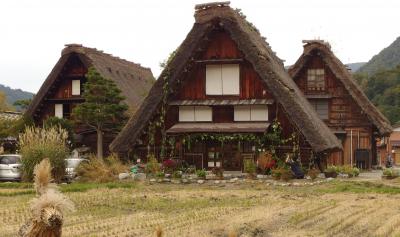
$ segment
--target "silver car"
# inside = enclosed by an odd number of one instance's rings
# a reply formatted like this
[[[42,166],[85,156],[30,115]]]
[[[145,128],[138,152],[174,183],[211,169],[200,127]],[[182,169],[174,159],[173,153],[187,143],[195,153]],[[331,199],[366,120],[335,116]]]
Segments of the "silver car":
[[[21,170],[20,170],[22,165],[21,162],[21,156],[16,154],[8,154],[4,155],[0,155],[0,180],[13,181],[20,181],[21,179]]]
[[[88,160],[87,159],[79,158],[69,158],[65,159],[66,164],[66,168],[65,173],[66,173],[65,177],[67,181],[70,181],[77,177],[76,169],[82,161],[83,162],[88,162]]]

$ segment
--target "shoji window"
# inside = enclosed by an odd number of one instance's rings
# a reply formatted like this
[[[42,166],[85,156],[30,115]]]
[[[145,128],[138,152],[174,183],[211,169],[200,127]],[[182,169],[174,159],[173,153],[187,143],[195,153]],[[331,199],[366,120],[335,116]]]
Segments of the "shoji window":
[[[268,106],[266,105],[247,105],[245,106],[235,106],[234,109],[234,121],[268,121]]]
[[[207,106],[180,106],[179,109],[179,121],[184,122],[197,122],[208,121],[212,121],[212,108]]]
[[[80,95],[81,93],[80,84],[80,80],[72,80],[72,95]]]
[[[308,69],[307,74],[307,86],[308,90],[320,91],[324,91],[325,89],[325,73],[324,69]]]
[[[55,104],[55,117],[62,118],[63,118],[63,104]]]
[[[239,64],[224,64],[220,65],[206,65],[206,95],[239,95],[240,85],[240,79]]]

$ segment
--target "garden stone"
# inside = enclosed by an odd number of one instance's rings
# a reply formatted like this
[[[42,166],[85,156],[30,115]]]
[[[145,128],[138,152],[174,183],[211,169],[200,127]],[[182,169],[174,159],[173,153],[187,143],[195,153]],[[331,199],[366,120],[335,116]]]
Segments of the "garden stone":
[[[225,180],[222,180],[221,183],[224,184],[228,181]]]
[[[214,181],[214,184],[220,184],[220,182],[221,181],[218,180]]]
[[[327,178],[326,181],[331,181],[335,179],[331,177],[329,178]]]
[[[142,173],[138,173],[134,175],[134,180],[141,181],[147,180],[146,179],[146,174]]]
[[[171,178],[171,174],[165,174],[165,178]]]
[[[119,180],[121,180],[129,178],[130,175],[127,173],[120,173],[118,176]]]
[[[157,180],[153,178],[149,180],[152,184],[153,183],[157,181]]]
[[[291,185],[296,186],[300,186],[300,183],[295,182]]]
[[[164,177],[163,182],[171,182],[171,179],[167,178],[165,178]]]
[[[320,175],[319,173],[317,177],[320,178],[326,178],[324,173],[320,173]]]
[[[238,178],[232,178],[228,181],[232,183],[233,183],[239,180]]]
[[[182,183],[186,184],[190,182],[189,181],[188,179],[182,179]]]
[[[181,180],[177,179],[173,179],[172,178],[171,183],[178,184],[182,183],[181,182]]]
[[[267,175],[263,175],[259,174],[255,177],[257,177],[257,179],[263,179],[267,178]]]
[[[197,182],[198,184],[202,184],[206,181],[204,180],[198,180]]]

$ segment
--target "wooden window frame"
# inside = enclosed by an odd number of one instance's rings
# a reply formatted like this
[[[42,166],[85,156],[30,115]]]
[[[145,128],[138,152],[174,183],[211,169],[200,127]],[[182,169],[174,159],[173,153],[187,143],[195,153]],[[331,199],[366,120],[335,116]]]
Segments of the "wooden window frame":
[[[205,94],[208,96],[218,96],[216,97],[223,96],[240,96],[241,86],[241,73],[240,64],[206,64],[205,75]],[[233,67],[237,65],[237,79],[237,88],[233,89],[234,90],[232,91],[237,90],[237,93],[225,93],[224,91],[224,68]],[[211,72],[212,68],[217,68],[219,67],[220,69],[220,84],[213,86],[214,87],[218,87],[220,88],[220,92],[216,93],[218,92],[212,91],[216,88],[209,89],[207,89],[211,87],[207,87],[208,83],[208,75],[212,75]],[[225,87],[226,91],[229,87]],[[210,72],[208,69],[210,66]],[[211,82],[211,78],[210,80],[209,84]],[[229,89],[232,89],[232,87],[230,88]],[[216,73],[215,70],[214,73]]]
[[[314,68],[312,69],[307,69],[306,76],[307,91],[317,92],[322,91],[326,91],[326,86],[327,86],[325,69],[323,68]],[[323,86],[319,86],[319,85],[323,83]]]

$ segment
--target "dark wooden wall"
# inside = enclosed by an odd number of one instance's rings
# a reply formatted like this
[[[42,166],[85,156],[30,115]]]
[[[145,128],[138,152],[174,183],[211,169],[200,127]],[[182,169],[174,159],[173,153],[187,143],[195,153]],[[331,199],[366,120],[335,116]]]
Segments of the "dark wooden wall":
[[[198,56],[194,59],[198,61],[185,78],[181,78],[181,88],[173,93],[169,100],[192,100],[215,99],[270,99],[274,100],[274,98],[265,84],[261,79],[250,63],[246,61],[236,44],[226,32],[215,32],[208,36],[209,42],[205,50],[197,55]],[[225,59],[238,59],[236,63],[240,64],[240,94],[237,96],[210,96],[206,95],[205,90],[206,65],[203,60],[223,60]],[[268,106],[269,110],[269,119],[271,123],[277,117],[282,126],[285,137],[289,137],[294,132],[298,132],[290,121],[287,115],[284,111],[281,106],[275,102]],[[222,122],[233,122],[234,112],[233,106],[213,106],[213,122],[217,123]],[[177,106],[170,106],[166,112],[165,128],[167,129],[178,123],[179,111]],[[301,153],[305,161],[310,155],[310,146],[300,133]],[[148,138],[147,130],[146,129],[141,137],[142,143],[137,154],[143,158],[147,146]],[[160,132],[156,132],[156,144],[160,146],[161,140]],[[286,151],[291,151],[292,147],[288,146]],[[214,63],[225,63],[223,61]],[[159,116],[155,116],[156,121]]]

